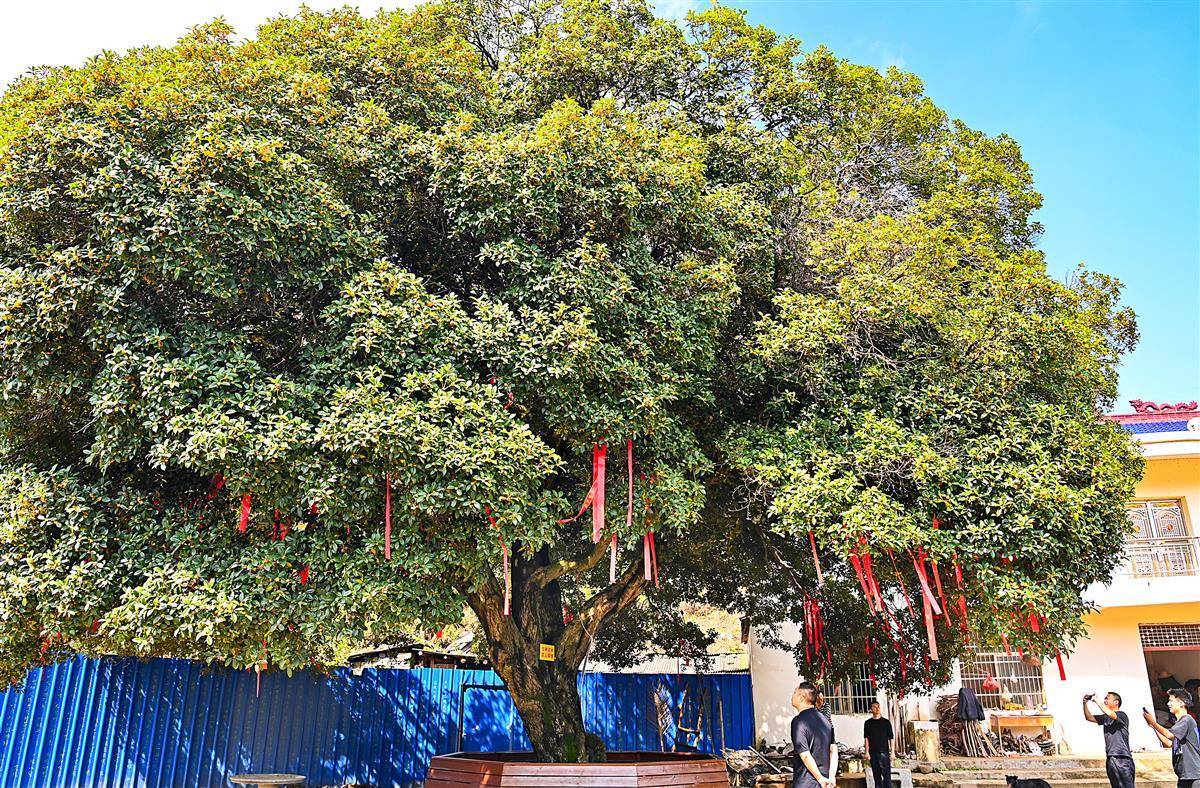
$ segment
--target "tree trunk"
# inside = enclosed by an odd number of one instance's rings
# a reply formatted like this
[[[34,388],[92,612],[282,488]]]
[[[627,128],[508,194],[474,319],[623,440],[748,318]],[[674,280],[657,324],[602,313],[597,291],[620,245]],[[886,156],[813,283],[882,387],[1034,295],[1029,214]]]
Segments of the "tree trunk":
[[[494,663],[509,690],[533,747],[535,759],[541,762],[582,762],[603,760],[604,752],[602,740],[585,730],[577,682],[578,668],[558,661],[542,661],[537,652],[513,654],[503,652],[499,655],[502,661]]]
[[[503,590],[492,577],[466,595],[487,637],[490,660],[509,691],[532,744],[535,759],[540,762],[591,762],[604,760],[603,740],[585,729],[577,682],[579,667],[587,655],[596,634],[605,621],[636,599],[645,584],[640,561],[628,567],[615,583],[593,596],[570,621],[564,621],[561,592],[557,580],[562,574],[583,572],[599,563],[606,552],[603,543],[581,560],[551,563],[545,550],[529,560],[517,557],[519,551],[513,548],[511,616],[503,616]],[[542,645],[553,647],[553,659],[543,659]]]

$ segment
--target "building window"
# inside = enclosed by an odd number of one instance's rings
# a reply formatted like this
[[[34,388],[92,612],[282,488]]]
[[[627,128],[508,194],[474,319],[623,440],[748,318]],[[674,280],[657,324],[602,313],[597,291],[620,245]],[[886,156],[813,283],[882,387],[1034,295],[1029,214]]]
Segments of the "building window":
[[[1135,535],[1126,544],[1127,561],[1124,571],[1128,575],[1144,577],[1190,575],[1197,574],[1200,569],[1200,540],[1187,534],[1181,501],[1175,500],[1137,501],[1127,505],[1127,513],[1136,530]]]
[[[1180,538],[1187,536],[1181,502],[1177,500],[1159,500],[1155,501],[1141,501],[1127,504],[1127,514],[1137,530],[1134,539]]]
[[[973,656],[967,658],[961,665],[962,686],[973,690],[985,707],[995,709],[1002,708],[1004,702],[1018,704],[1023,708],[1036,708],[1045,703],[1042,669],[1040,663],[1031,665],[1015,654],[1011,656],[1004,652],[975,652]],[[990,688],[983,688],[986,682]],[[995,681],[988,682],[989,677]]]
[[[857,663],[855,667],[854,678],[837,681],[826,681],[822,686],[826,701],[827,708],[830,714],[868,714],[871,703],[877,700],[876,692],[872,687],[869,675],[869,669],[867,663]]]

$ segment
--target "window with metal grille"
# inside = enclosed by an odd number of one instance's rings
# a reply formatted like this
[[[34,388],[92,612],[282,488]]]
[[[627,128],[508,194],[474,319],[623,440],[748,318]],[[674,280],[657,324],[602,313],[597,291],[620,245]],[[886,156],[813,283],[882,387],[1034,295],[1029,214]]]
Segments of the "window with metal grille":
[[[857,663],[852,678],[838,681],[826,681],[822,686],[826,701],[827,708],[830,714],[868,714],[870,704],[876,700],[876,692],[872,687],[869,675],[869,669],[867,663]]]
[[[1179,500],[1151,500],[1129,503],[1126,507],[1127,514],[1137,533],[1127,541],[1124,573],[1136,577],[1151,577],[1200,574],[1200,539],[1188,535],[1182,505]]]
[[[1139,625],[1139,630],[1142,647],[1154,649],[1200,648],[1200,623],[1175,623],[1173,624],[1157,624]]]
[[[1042,670],[1040,664],[1030,665],[1015,654],[1011,656],[1004,652],[975,652],[962,662],[961,669],[962,685],[974,691],[984,706],[993,709],[1002,707],[1001,696],[1005,694],[1011,696],[1011,702],[1029,708],[1037,708],[1045,702]],[[983,685],[990,676],[994,679],[999,688],[985,689]]]
[[[1126,505],[1127,515],[1137,529],[1136,539],[1178,538],[1187,536],[1181,500],[1152,500],[1132,502]]]

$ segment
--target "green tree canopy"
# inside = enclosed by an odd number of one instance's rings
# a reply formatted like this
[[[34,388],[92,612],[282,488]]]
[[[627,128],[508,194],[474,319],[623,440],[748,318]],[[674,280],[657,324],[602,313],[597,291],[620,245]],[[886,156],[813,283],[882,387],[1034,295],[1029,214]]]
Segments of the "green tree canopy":
[[[886,687],[930,687],[970,641],[1052,655],[1080,634],[1086,585],[1108,578],[1127,526],[1123,513],[1141,462],[1122,432],[1097,416],[1115,397],[1116,364],[1137,338],[1115,280],[1082,270],[1066,284],[1052,279],[1036,246],[1039,198],[1015,141],[970,130],[931,103],[915,75],[852,64],[715,7],[676,23],[655,18],[643,0],[485,1],[378,14],[300,12],[239,42],[221,21],[196,28],[172,47],[101,54],[80,67],[31,71],[0,100],[0,679],[17,682],[29,667],[71,652],[184,656],[241,667],[295,669],[338,661],[351,646],[456,622],[470,605],[542,759],[598,758],[582,727],[573,675],[593,645],[614,658],[647,641],[677,649],[679,600],[706,601],[764,622],[806,621],[798,659],[811,674],[833,675],[868,657]],[[589,515],[569,521],[590,489],[595,447],[607,446],[607,515],[596,545]],[[941,587],[933,660],[919,592],[919,568]],[[647,532],[654,531],[661,586],[646,580]],[[510,552],[511,615],[505,615],[504,554]],[[557,662],[538,661],[539,643],[557,644]],[[617,537],[615,582],[605,555]]]

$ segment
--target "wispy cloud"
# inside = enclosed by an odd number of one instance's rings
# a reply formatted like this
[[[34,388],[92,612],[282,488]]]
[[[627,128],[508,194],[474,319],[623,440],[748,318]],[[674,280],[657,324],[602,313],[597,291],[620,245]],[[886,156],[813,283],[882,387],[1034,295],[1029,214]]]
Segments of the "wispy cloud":
[[[660,17],[675,20],[683,20],[689,11],[700,10],[702,3],[700,0],[655,0],[654,5],[656,14]]]
[[[889,67],[903,68],[907,62],[904,56],[898,51],[886,42],[877,40],[872,42],[869,47],[876,65],[881,68],[885,69]]]

